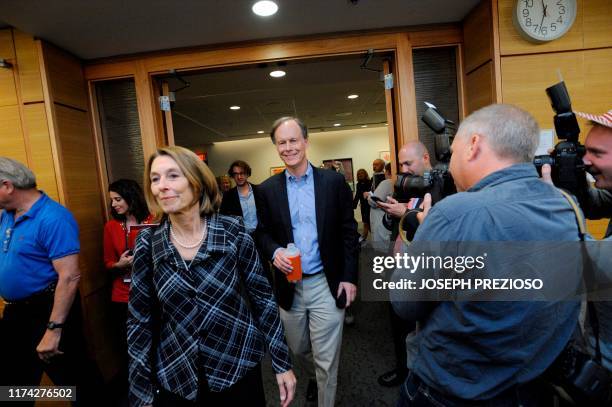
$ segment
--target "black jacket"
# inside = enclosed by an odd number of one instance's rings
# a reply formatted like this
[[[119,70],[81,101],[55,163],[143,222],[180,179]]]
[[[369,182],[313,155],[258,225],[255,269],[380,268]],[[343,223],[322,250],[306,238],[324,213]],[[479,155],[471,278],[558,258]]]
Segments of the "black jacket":
[[[591,187],[583,200],[580,201],[580,205],[586,218],[593,220],[612,217],[612,192],[607,190],[599,189]],[[612,236],[612,219],[609,223],[606,231],[604,237]]]
[[[352,194],[343,176],[333,171],[313,167],[315,202],[318,241],[323,268],[333,297],[336,298],[339,282],[357,283],[358,266],[358,241],[357,224],[353,216],[352,201]],[[260,252],[267,260],[271,260],[275,250],[294,241],[288,199],[285,171],[271,177],[259,186],[256,201],[258,220],[256,239]],[[275,294],[280,307],[290,311],[292,305],[295,285],[288,282],[283,273],[273,267],[275,280]]]
[[[222,203],[219,212],[224,215],[230,215],[243,217],[242,209],[239,196],[238,188],[237,186],[232,188],[225,193],[223,195]],[[252,188],[254,196],[256,200],[258,185],[250,184]]]

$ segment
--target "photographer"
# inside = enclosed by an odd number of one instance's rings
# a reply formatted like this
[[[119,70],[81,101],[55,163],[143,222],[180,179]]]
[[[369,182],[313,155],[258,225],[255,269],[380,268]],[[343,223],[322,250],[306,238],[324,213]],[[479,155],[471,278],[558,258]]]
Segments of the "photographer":
[[[402,146],[398,153],[398,158],[400,173],[409,175],[422,177],[425,173],[432,170],[429,153],[425,145],[419,141],[411,141]],[[399,202],[397,193],[392,197],[388,197],[386,202],[378,202],[377,206],[386,212],[386,217],[384,224],[393,232],[391,237],[393,241],[397,236],[397,228],[400,218],[409,210],[419,206],[422,202],[423,197],[416,198],[407,202]],[[409,234],[409,239],[413,236],[418,226],[418,222],[415,216],[409,216],[404,223],[408,226]],[[436,203],[442,196],[441,184],[434,184],[430,192],[434,197],[433,199]]]
[[[407,363],[406,340],[407,335],[414,330],[415,324],[407,324],[397,316],[390,306],[389,313],[396,364],[394,368],[378,377],[378,382],[381,386],[392,387],[401,384],[405,379],[408,372]],[[399,167],[401,174],[407,174],[415,176],[423,176],[425,172],[432,169],[429,154],[425,145],[418,141],[411,141],[402,146],[398,152]],[[396,198],[387,197],[387,201],[377,200],[376,206],[385,211],[385,219],[381,219],[383,224],[378,225],[379,228],[393,230],[391,237],[392,242],[397,237],[397,233],[399,220],[407,210],[415,208],[420,203],[421,199],[413,199],[408,207],[408,202],[398,202]],[[388,195],[379,193],[373,195],[382,198]],[[415,218],[413,231],[419,225]],[[371,217],[375,215],[378,210],[372,210]],[[371,196],[368,201],[373,202]],[[386,185],[382,182],[381,186]],[[372,224],[374,225],[374,218]]]
[[[587,170],[595,179],[595,188],[590,188],[586,199],[581,204],[583,210],[588,219],[598,219],[612,217],[612,109],[608,113],[598,116],[578,112],[577,115],[591,120],[592,127],[587,136],[585,143],[586,153],[583,160]],[[612,221],[608,226],[605,236],[606,238],[612,236]]]
[[[399,406],[480,405],[518,405],[529,406],[548,405],[553,396],[540,381],[541,376],[562,352],[574,331],[578,320],[579,303],[575,301],[552,302],[538,301],[480,301],[410,302],[409,294],[400,290],[393,290],[391,296],[395,311],[407,321],[419,321],[421,328],[416,337],[417,353],[406,381],[401,388]],[[448,242],[521,241],[579,241],[575,214],[568,202],[557,189],[540,181],[532,162],[539,138],[539,128],[531,115],[515,106],[501,104],[488,106],[473,113],[463,121],[453,142],[450,169],[459,193],[447,197],[430,210],[415,236],[414,241]],[[401,279],[405,270],[397,269],[393,276],[394,281]]]
[[[580,200],[580,205],[586,217],[593,220],[612,217],[612,109],[605,114],[598,116],[585,113],[575,112],[580,116],[591,121],[592,127],[585,140],[585,153],[583,160],[586,169],[595,179],[595,186],[589,188],[587,194],[583,194]],[[602,301],[593,301],[596,312],[599,328],[599,344],[601,352],[603,366],[612,372],[612,302]],[[545,181],[552,183],[550,166],[546,164],[543,168],[542,174]],[[610,222],[604,237],[612,241],[612,222]]]

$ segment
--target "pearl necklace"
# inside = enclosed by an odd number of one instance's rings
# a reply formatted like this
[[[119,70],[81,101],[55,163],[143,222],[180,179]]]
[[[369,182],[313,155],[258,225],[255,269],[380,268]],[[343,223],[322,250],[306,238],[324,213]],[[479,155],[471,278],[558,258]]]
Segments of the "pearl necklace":
[[[203,241],[206,234],[206,229],[207,223],[206,219],[204,219],[203,224],[203,230],[202,235],[196,243],[190,245],[182,242],[179,240],[173,230],[172,225],[170,225],[170,233],[172,237],[178,245],[186,249],[192,249],[200,246]]]

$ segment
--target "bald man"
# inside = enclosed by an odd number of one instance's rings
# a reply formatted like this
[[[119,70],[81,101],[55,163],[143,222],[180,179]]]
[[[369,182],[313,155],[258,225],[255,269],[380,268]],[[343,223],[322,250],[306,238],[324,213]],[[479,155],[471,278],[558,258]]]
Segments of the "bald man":
[[[380,182],[382,182],[385,178],[384,168],[385,166],[385,161],[379,158],[374,160],[372,164],[373,175],[372,176],[372,186],[371,191],[374,191]]]
[[[402,383],[405,379],[408,372],[407,365],[407,358],[405,341],[408,333],[414,330],[414,324],[406,324],[397,316],[390,306],[389,313],[395,354],[396,364],[393,369],[379,376],[378,382],[381,386],[390,387],[396,386]],[[432,168],[428,151],[425,145],[419,141],[412,141],[403,145],[398,152],[398,158],[400,173],[418,176],[423,176],[425,172],[430,171]],[[388,197],[386,202],[378,202],[377,206],[382,209],[394,219],[385,223],[389,224],[393,223],[393,232],[391,236],[392,240],[395,240],[397,233],[397,227],[399,220],[409,208],[410,210],[416,205],[420,204],[420,200],[410,202],[413,207],[409,207],[407,203],[400,203],[393,198]],[[418,221],[415,216],[413,223],[418,226]]]
[[[432,167],[429,153],[426,146],[421,141],[412,141],[403,145],[398,152],[398,158],[400,173],[415,176],[422,176],[427,172],[431,171]],[[397,225],[401,217],[409,210],[418,207],[422,202],[422,197],[412,200],[407,203],[400,203],[396,199],[389,197],[386,202],[379,202],[378,206],[386,212],[386,224],[393,224],[392,240],[397,237]],[[415,213],[414,216],[408,216],[404,223],[409,239],[413,236],[418,226],[418,221]],[[434,203],[443,198],[443,185],[435,182],[430,191]]]

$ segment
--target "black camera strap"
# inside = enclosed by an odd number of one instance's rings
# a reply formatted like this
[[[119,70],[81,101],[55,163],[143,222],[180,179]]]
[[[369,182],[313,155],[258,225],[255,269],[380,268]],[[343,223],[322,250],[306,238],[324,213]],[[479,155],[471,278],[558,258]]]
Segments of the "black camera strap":
[[[595,358],[598,363],[602,364],[602,358],[599,340],[599,324],[597,316],[597,311],[593,302],[587,299],[587,313],[592,332],[595,338]],[[587,231],[586,222],[584,217],[578,206],[570,194],[560,188],[559,190],[570,204],[575,214],[579,230],[579,237],[581,242],[584,242]],[[581,244],[581,252],[583,260],[583,273],[587,282],[586,287],[590,287],[589,282],[595,283],[595,278],[590,258],[584,244]]]

